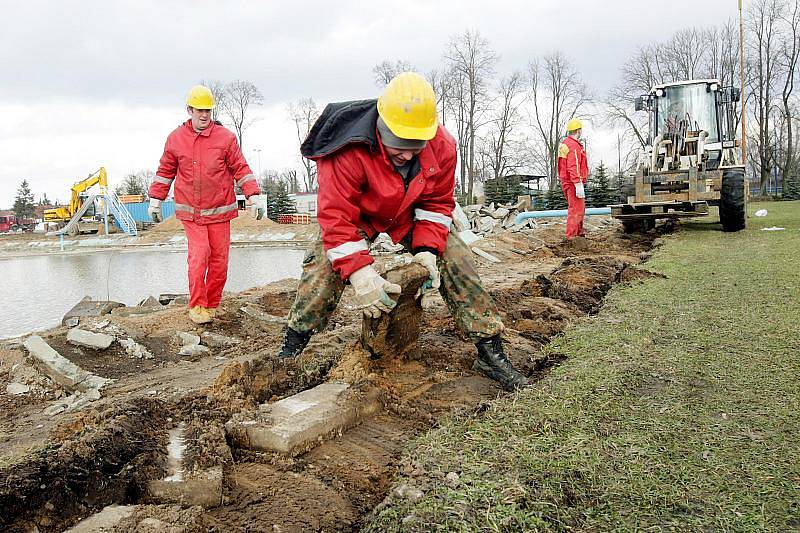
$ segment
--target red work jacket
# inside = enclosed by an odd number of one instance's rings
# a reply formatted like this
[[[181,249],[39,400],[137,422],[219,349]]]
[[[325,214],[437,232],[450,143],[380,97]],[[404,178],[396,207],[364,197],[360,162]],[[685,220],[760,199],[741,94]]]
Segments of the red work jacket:
[[[156,175],[149,189],[149,197],[164,200],[174,180],[174,190],[176,217],[183,220],[190,220],[200,224],[211,224],[230,220],[238,216],[237,203],[233,184],[235,180],[247,198],[259,192],[259,186],[240,149],[235,135],[216,122],[200,132],[195,132],[190,119],[168,136]]]
[[[582,143],[570,135],[559,145],[558,154],[558,174],[562,183],[585,183],[589,175],[586,153]]]
[[[407,192],[403,178],[394,167],[380,142],[372,149],[369,144],[357,142],[347,144],[333,153],[314,157],[318,165],[318,220],[321,227],[324,248],[335,271],[346,281],[354,271],[374,262],[361,232],[372,238],[381,231],[387,233],[397,243],[412,231],[412,249],[429,248],[441,254],[445,249],[455,203],[454,198],[456,155],[456,142],[444,127],[440,126],[436,135],[419,154],[420,172],[410,180]]]

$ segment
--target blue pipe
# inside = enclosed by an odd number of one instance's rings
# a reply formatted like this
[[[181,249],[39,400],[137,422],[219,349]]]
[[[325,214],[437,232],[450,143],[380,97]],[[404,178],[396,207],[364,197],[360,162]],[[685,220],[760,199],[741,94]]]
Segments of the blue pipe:
[[[567,217],[567,212],[566,208],[561,210],[549,210],[525,212],[519,213],[515,219],[515,224],[519,224],[528,219],[555,217]],[[585,208],[585,215],[607,215],[611,213],[610,207],[603,207],[599,208]]]

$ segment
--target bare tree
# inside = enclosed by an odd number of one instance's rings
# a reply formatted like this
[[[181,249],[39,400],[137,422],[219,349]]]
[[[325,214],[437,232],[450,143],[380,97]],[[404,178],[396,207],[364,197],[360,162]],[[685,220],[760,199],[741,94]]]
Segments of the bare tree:
[[[219,120],[219,116],[220,112],[223,108],[226,97],[226,92],[224,83],[218,80],[210,79],[205,80],[201,80],[200,84],[205,86],[211,90],[216,106],[212,111],[212,120],[216,121]]]
[[[569,118],[578,114],[590,100],[590,93],[574,66],[559,52],[544,57],[543,61],[535,60],[529,64],[529,79],[531,96],[533,129],[544,149],[545,172],[548,177],[548,184],[551,189],[558,186],[557,163],[558,147],[565,132],[565,126]]]
[[[454,80],[462,85],[455,94],[458,94],[459,120],[463,120],[463,131],[466,145],[466,184],[462,183],[462,191],[469,198],[473,198],[473,190],[476,174],[475,170],[476,140],[483,116],[488,107],[489,99],[487,92],[488,81],[494,73],[495,67],[498,57],[478,31],[467,30],[462,34],[451,37],[445,56],[448,66],[455,72]]]
[[[776,158],[774,124],[776,89],[781,68],[778,62],[781,37],[779,23],[781,15],[781,5],[778,0],[754,0],[749,7],[746,21],[748,32],[747,47],[748,61],[751,65],[748,81],[756,130],[753,140],[755,168],[760,178],[760,191],[762,195],[766,193],[767,187]]]
[[[448,98],[451,90],[452,78],[449,72],[443,69],[433,69],[426,74],[426,78],[433,88],[437,99],[437,109],[443,126],[446,125],[448,106]]]
[[[229,121],[237,136],[240,147],[243,151],[243,134],[245,129],[251,125],[255,120],[250,115],[251,107],[262,105],[263,101],[263,96],[259,89],[250,81],[236,80],[225,85],[224,97],[221,108],[222,115]]]
[[[114,191],[119,195],[143,195],[146,199],[148,195],[149,186],[155,174],[152,170],[141,170],[137,172],[128,174],[124,177],[122,183]]]
[[[704,61],[704,55],[706,51],[706,36],[704,32],[695,28],[686,28],[675,33],[665,47],[667,60],[666,65],[669,72],[670,81],[689,80],[697,78]]]
[[[297,138],[300,145],[305,140],[312,127],[318,118],[320,113],[315,102],[312,98],[304,98],[288,104],[287,109],[290,118],[295,124]],[[317,170],[315,162],[307,158],[300,156],[304,172],[304,185],[306,192],[316,192],[317,188]]]
[[[788,178],[793,179],[797,170],[797,164],[795,152],[793,122],[795,120],[792,102],[792,97],[794,90],[797,67],[800,54],[800,4],[795,0],[794,5],[789,8],[781,17],[786,33],[780,48],[779,61],[780,66],[783,71],[783,85],[781,89],[781,117],[783,124],[781,130],[785,131],[784,140],[779,145],[784,147],[781,169],[784,180]]]
[[[521,72],[516,71],[509,76],[501,80],[497,92],[497,96],[487,134],[484,139],[486,155],[488,159],[489,175],[495,179],[519,169],[523,161],[520,157],[519,145],[516,137],[522,121],[521,109],[525,98],[525,79]]]
[[[415,70],[411,64],[411,63],[406,60],[397,60],[393,62],[388,60],[385,60],[373,67],[373,72],[375,84],[381,88],[385,87],[396,75],[405,72]]]

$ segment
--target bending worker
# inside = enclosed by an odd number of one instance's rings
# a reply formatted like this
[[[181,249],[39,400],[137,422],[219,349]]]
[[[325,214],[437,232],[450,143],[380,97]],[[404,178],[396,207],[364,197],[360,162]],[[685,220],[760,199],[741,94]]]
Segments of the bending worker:
[[[206,86],[198,85],[191,89],[186,99],[186,108],[190,118],[169,135],[155,176],[149,188],[150,204],[148,211],[154,222],[162,221],[161,203],[166,198],[173,181],[176,216],[182,222],[188,243],[189,317],[195,324],[209,323],[215,317],[227,278],[230,237],[230,220],[238,216],[237,202],[234,187],[234,180],[252,203],[255,218],[262,219],[267,203],[260,195],[258,183],[243,155],[234,134],[211,118],[211,111],[215,106],[213,94]]]
[[[568,204],[568,212],[566,230],[566,239],[572,239],[579,236],[584,236],[583,222],[585,214],[585,184],[589,175],[586,153],[583,145],[580,140],[582,133],[582,121],[577,118],[573,118],[567,122],[567,131],[568,135],[559,146],[557,167],[562,189]]]
[[[503,325],[493,300],[483,287],[466,245],[450,231],[454,202],[456,143],[444,127],[438,125],[435,95],[430,84],[417,73],[406,72],[394,77],[379,99],[328,104],[301,147],[302,155],[317,162],[319,183],[318,210],[321,238],[307,251],[296,299],[290,312],[279,358],[293,358],[300,354],[313,334],[325,328],[348,282],[354,287],[356,304],[367,314],[376,317],[393,309],[400,286],[388,282],[374,269],[368,243],[381,232],[387,233],[395,243],[400,242],[413,253],[413,260],[426,268],[431,275],[422,294],[423,302],[439,289],[458,326],[477,344],[477,358],[473,367],[510,390],[526,386],[527,379],[514,368],[505,355],[501,338]]]

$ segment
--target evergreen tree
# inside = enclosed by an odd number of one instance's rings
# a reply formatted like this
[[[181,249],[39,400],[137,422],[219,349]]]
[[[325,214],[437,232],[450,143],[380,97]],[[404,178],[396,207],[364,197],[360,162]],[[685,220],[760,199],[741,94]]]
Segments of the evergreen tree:
[[[18,219],[23,219],[32,218],[35,211],[34,196],[28,184],[27,180],[23,180],[18,190],[13,207],[13,211]]]
[[[610,184],[610,180],[607,169],[602,161],[589,180],[587,194],[587,206],[598,207],[604,207],[615,202],[614,197],[616,196]]]
[[[784,180],[782,198],[785,200],[796,200],[800,199],[800,176],[796,173],[792,173],[791,175],[787,175]]]
[[[516,203],[517,197],[523,193],[523,189],[517,177],[502,176],[498,178],[485,181],[484,189],[485,201],[489,205],[493,202],[496,204],[503,204]]]
[[[545,193],[546,209],[566,209],[568,205],[562,189],[559,182]]]
[[[281,181],[278,185],[278,189],[275,196],[275,210],[277,215],[290,214],[296,213],[297,211],[295,202],[289,197],[288,187],[286,182]]]

